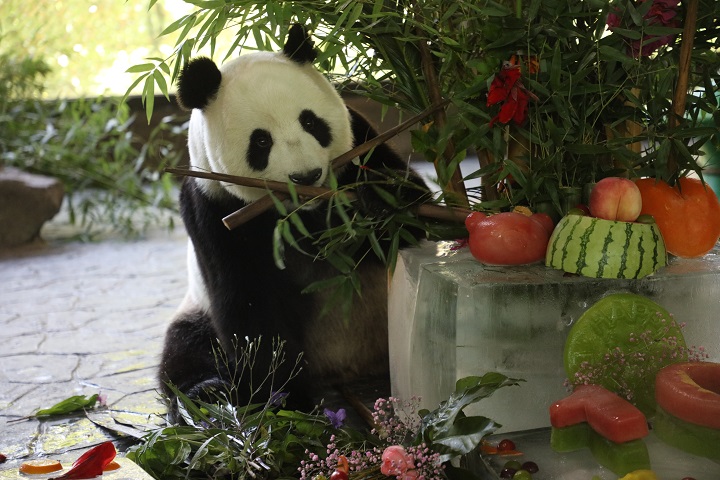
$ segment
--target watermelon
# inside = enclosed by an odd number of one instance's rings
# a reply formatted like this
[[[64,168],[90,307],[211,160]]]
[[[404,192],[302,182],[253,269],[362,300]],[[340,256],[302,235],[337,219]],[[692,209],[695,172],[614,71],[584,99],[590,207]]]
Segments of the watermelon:
[[[594,278],[615,278],[632,279],[645,277],[667,264],[667,253],[660,230],[654,222],[648,223],[612,221],[578,214],[570,214],[562,218],[554,229],[549,241],[545,260],[546,266],[572,273]]]
[[[551,426],[558,428],[566,427],[586,421],[594,431],[613,442],[621,443],[646,437],[649,432],[645,415],[636,407],[621,397],[599,385],[578,385],[571,395],[551,405],[550,410]]]

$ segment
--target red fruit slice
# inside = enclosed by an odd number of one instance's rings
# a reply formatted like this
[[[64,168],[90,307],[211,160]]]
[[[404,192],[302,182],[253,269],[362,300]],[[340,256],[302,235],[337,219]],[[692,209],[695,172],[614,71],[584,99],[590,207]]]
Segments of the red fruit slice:
[[[636,407],[614,393],[598,385],[578,385],[571,395],[557,402],[550,407],[550,413],[551,425],[556,428],[566,427],[586,421],[594,431],[606,438],[617,443],[621,443],[646,437],[649,432],[645,415]]]
[[[670,365],[664,368],[657,374],[655,390],[657,403],[668,413],[690,423],[717,429],[720,429],[720,363],[704,362],[688,362]]]

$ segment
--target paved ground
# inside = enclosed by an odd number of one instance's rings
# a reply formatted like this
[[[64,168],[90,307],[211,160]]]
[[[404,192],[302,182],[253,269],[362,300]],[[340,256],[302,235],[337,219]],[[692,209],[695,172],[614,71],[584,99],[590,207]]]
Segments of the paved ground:
[[[118,440],[119,450],[130,436],[117,435],[125,425],[152,425],[160,422],[163,408],[158,399],[155,373],[166,323],[183,297],[186,285],[185,270],[185,235],[181,226],[173,232],[153,231],[143,241],[127,241],[111,237],[95,244],[66,240],[75,232],[58,220],[47,225],[43,232],[44,243],[0,254],[0,452],[8,457],[8,462],[0,466],[0,478],[15,478],[18,463],[24,459],[41,456],[76,456],[91,446],[109,439]],[[21,420],[26,416],[74,395],[91,395],[95,393],[105,396],[108,408],[88,416],[82,414],[51,420]]]

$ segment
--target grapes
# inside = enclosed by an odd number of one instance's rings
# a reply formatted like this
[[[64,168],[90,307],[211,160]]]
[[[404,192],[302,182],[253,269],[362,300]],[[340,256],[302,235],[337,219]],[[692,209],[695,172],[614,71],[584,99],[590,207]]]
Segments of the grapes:
[[[516,460],[509,460],[502,466],[505,468],[509,468],[514,470],[518,470],[522,468],[522,466],[520,462]]]
[[[510,451],[517,449],[513,441],[508,439],[504,439],[498,444],[497,448],[499,452],[503,452]]]
[[[501,470],[500,474],[500,478],[507,479],[512,479],[517,470],[513,468],[510,468],[506,467]]]
[[[521,465],[521,469],[525,470],[532,474],[537,472],[540,470],[539,469],[538,465],[534,462],[530,461],[526,461]]]
[[[343,471],[339,470],[335,470],[330,476],[330,480],[348,480],[348,474]]]
[[[521,470],[523,469],[516,471],[512,478],[512,480],[532,480],[532,475],[526,470]]]

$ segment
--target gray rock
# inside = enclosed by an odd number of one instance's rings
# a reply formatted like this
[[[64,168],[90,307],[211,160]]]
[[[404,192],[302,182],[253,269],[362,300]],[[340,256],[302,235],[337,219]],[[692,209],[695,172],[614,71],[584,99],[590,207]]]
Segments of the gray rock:
[[[20,246],[29,243],[38,238],[42,225],[56,215],[60,209],[64,195],[64,189],[62,183],[57,179],[41,175],[28,173],[12,167],[0,167],[0,248]]]

